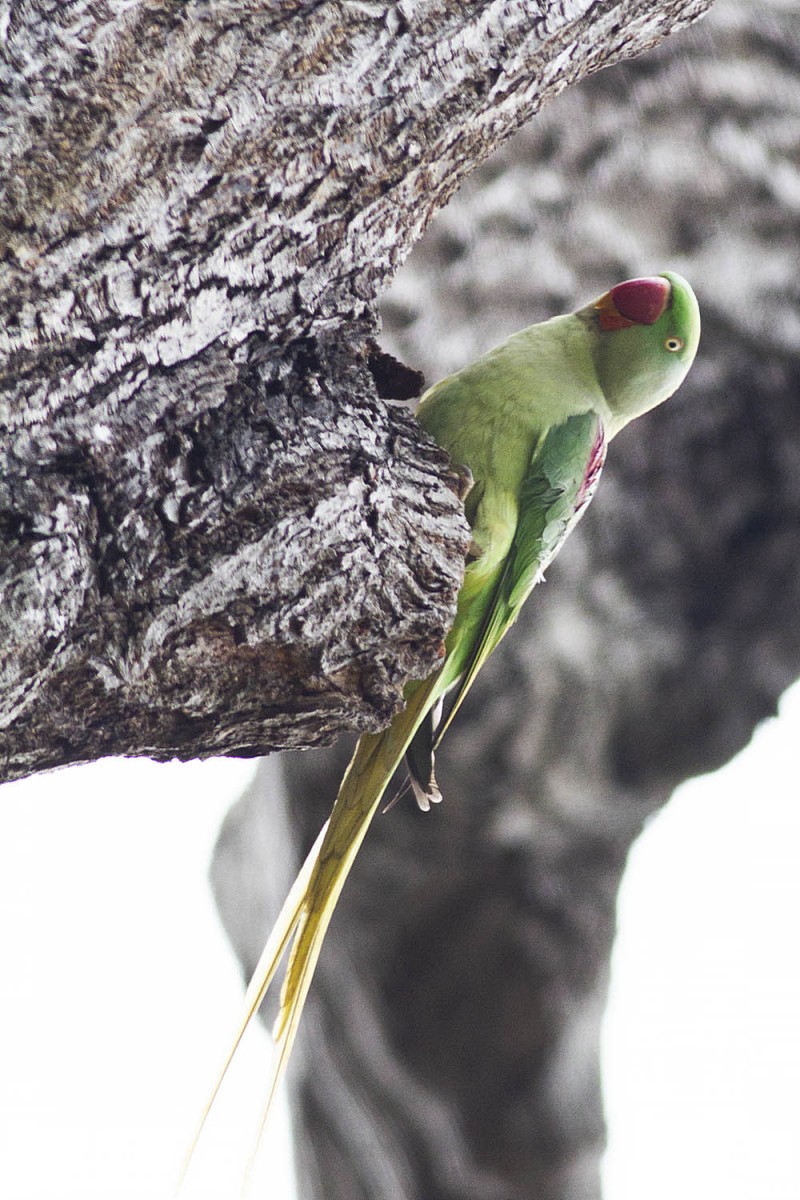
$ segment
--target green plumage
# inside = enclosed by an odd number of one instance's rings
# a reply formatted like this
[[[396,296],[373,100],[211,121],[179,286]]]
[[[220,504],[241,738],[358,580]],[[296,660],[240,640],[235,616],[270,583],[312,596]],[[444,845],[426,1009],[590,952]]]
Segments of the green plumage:
[[[280,915],[248,990],[243,1018],[206,1111],[205,1118],[244,1031],[258,1009],[286,948],[291,947],[275,1031],[277,1055],[269,1092],[270,1103],[287,1062],[327,927],[343,884],[388,783],[408,750],[416,796],[422,808],[440,798],[433,774],[433,750],[479,670],[515,620],[521,606],[592,497],[608,442],[632,419],[659,404],[675,391],[688,371],[698,346],[700,322],[692,288],[678,275],[667,273],[655,278],[627,281],[578,311],[522,330],[469,366],[433,386],[422,399],[417,416],[422,425],[474,479],[464,506],[474,537],[453,626],[447,638],[442,666],[426,680],[407,685],[406,706],[383,733],[362,736],[340,787],[330,819],[307,860]],[[457,689],[449,716],[436,732],[433,725],[441,700],[453,686]]]

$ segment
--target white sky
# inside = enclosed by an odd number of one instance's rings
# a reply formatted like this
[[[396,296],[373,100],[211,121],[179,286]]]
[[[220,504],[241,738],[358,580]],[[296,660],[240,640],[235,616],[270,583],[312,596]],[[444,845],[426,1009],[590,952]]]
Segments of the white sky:
[[[0,1195],[15,1200],[156,1200],[170,1196],[186,1145],[241,1001],[241,976],[215,915],[205,875],[216,832],[227,807],[250,778],[253,765],[233,760],[163,766],[140,760],[114,760],[0,787]],[[797,802],[800,688],[784,700],[781,718],[764,726],[747,752],[725,770],[683,788],[635,848],[625,885],[605,1046],[606,1081],[612,1136],[606,1171],[606,1200],[797,1200],[800,1189],[799,1093],[800,1065],[800,809]],[[259,1032],[247,1048],[185,1191],[187,1200],[235,1197],[259,1112],[268,1041]],[[292,1200],[284,1113],[279,1115],[255,1180],[276,1200]]]

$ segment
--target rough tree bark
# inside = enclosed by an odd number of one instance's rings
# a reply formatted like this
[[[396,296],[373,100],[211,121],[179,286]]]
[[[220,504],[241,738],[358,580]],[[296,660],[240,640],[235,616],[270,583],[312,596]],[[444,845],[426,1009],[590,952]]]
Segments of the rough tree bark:
[[[374,300],[432,215],[479,160],[554,94],[589,71],[642,49],[706,9],[708,0],[522,3],[437,0],[419,9],[402,3],[102,3],[90,0],[55,5],[42,2],[0,7],[3,194],[0,198],[0,426],[0,530],[4,539],[0,591],[0,747],[4,778],[111,753],[190,756],[322,743],[344,728],[379,728],[396,708],[405,679],[430,672],[452,614],[467,540],[445,458],[422,437],[405,411],[377,397],[408,395],[410,377],[370,355]]]
[[[605,994],[617,888],[630,842],[679,781],[720,764],[741,747],[800,669],[800,344],[797,211],[800,206],[800,68],[793,8],[777,1],[721,0],[701,26],[636,61],[599,74],[560,98],[462,187],[399,277],[384,306],[391,349],[435,378],[514,329],[595,293],[612,279],[673,264],[696,283],[705,320],[701,355],[680,396],[617,439],[595,503],[473,692],[440,753],[444,805],[425,817],[404,804],[374,824],[340,904],[307,1013],[294,1091],[305,1196],[337,1200],[589,1200],[599,1195],[598,1164],[604,1137],[598,1069],[598,1032]],[[278,836],[302,855],[329,807],[348,748],[266,761],[256,788],[230,818],[220,844],[214,875],[221,907],[246,964],[251,967],[292,865],[274,861]]]

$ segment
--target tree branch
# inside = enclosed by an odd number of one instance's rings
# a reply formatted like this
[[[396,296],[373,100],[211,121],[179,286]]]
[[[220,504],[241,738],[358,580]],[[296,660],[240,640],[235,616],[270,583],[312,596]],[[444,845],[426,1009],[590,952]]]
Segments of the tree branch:
[[[341,727],[377,728],[395,711],[405,679],[430,672],[454,609],[466,543],[465,526],[444,458],[398,408],[381,403],[368,367],[375,298],[425,226],[474,165],[555,93],[587,72],[640,50],[707,8],[706,0],[546,4],[438,1],[419,10],[402,4],[134,4],[118,10],[80,1],[12,7],[2,27],[3,194],[0,198],[0,530],[2,534],[0,713],[3,778],[109,753],[191,756],[325,742]]]

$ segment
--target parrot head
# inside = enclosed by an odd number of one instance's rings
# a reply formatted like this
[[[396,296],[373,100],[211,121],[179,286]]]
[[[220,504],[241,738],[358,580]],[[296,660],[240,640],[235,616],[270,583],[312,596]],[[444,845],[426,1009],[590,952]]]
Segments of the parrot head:
[[[678,273],[666,272],[658,276],[629,280],[617,285],[578,313],[590,325],[595,336],[595,358],[598,378],[611,413],[611,420],[607,425],[607,434],[610,439],[631,420],[661,403],[674,393],[683,381],[695,357],[700,335],[699,307],[691,287]]]

